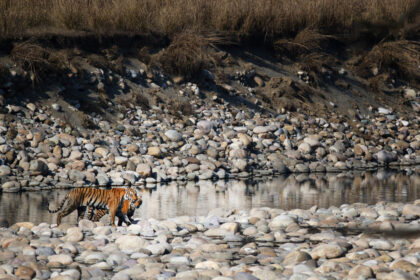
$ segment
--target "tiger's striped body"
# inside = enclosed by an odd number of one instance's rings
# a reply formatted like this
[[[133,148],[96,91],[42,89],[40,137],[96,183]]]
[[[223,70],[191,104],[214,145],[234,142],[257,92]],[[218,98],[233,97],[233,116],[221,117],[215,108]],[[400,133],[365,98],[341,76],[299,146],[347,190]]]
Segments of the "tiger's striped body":
[[[138,200],[133,203],[128,201],[128,200],[123,201],[123,205],[120,210],[116,214],[119,219],[118,222],[118,226],[122,226],[122,222],[125,222],[127,226],[134,222],[132,218],[136,209],[139,208],[143,201],[139,200]],[[104,215],[108,214],[108,210],[104,209],[96,209],[93,207],[88,207],[87,212],[87,217],[88,219],[96,222],[100,220]]]
[[[117,216],[121,222],[130,223],[130,219],[127,216],[132,205],[132,208],[138,208],[141,204],[141,200],[134,189],[128,188],[115,188],[108,190],[93,188],[78,188],[72,190],[66,195],[58,209],[54,210],[49,210],[50,213],[54,213],[59,212],[57,218],[57,224],[61,224],[61,219],[76,210],[78,211],[78,220],[83,216],[87,208],[109,211],[111,225],[115,227],[115,216]]]

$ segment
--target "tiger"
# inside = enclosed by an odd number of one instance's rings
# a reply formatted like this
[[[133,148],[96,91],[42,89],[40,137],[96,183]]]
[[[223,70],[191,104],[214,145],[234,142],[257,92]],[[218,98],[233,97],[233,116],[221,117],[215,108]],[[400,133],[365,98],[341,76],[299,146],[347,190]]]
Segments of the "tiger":
[[[96,209],[105,210],[109,211],[110,217],[110,222],[113,227],[115,227],[115,216],[117,216],[121,222],[131,223],[130,219],[127,216],[131,208],[139,207],[141,203],[141,198],[139,198],[135,189],[129,188],[115,188],[108,190],[93,188],[78,188],[72,190],[66,194],[59,207],[54,210],[48,209],[50,213],[55,213],[59,212],[57,216],[57,225],[61,224],[61,219],[76,210],[78,213],[78,222],[84,214],[88,207]]]
[[[125,200],[124,201],[120,211],[118,211],[116,215],[119,219],[118,222],[118,226],[122,226],[122,222],[125,222],[127,226],[135,222],[132,218],[136,209],[140,207],[142,203],[141,199],[138,200],[134,202],[132,202]],[[95,222],[99,221],[104,215],[108,214],[108,210],[106,209],[94,209],[96,208],[89,206],[91,207],[87,207],[87,218]]]

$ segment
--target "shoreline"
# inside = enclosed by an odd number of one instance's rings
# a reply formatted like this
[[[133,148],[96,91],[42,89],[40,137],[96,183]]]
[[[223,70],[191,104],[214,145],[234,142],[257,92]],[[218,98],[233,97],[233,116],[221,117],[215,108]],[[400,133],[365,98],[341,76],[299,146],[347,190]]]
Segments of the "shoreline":
[[[370,172],[389,171],[416,174],[420,174],[420,163],[412,163],[414,164],[398,165],[398,164],[365,168],[361,167],[357,169],[333,169],[333,167],[328,171],[311,171],[305,172],[293,171],[289,171],[282,173],[276,173],[271,170],[257,170],[252,173],[245,172],[233,174],[228,174],[223,178],[218,178],[215,173],[211,178],[200,178],[200,174],[195,174],[195,177],[191,176],[175,177],[170,177],[163,180],[157,180],[152,177],[138,179],[135,183],[128,182],[123,184],[106,184],[108,185],[89,184],[81,185],[77,182],[60,182],[54,186],[52,185],[46,185],[35,188],[24,188],[0,189],[5,193],[16,193],[47,190],[45,191],[68,189],[84,187],[104,188],[123,187],[134,187],[151,188],[150,185],[154,187],[158,184],[166,184],[174,182],[181,182],[185,183],[192,182],[208,181],[213,182],[222,181],[227,182],[230,180],[241,180],[256,179],[258,180],[268,176],[266,179],[272,179],[280,176],[301,175],[327,175]]]
[[[319,118],[313,118],[303,113],[278,115],[273,117],[256,114],[253,118],[236,119],[226,106],[214,105],[209,109],[200,99],[193,99],[200,105],[194,115],[184,119],[172,120],[159,107],[145,112],[139,108],[126,111],[125,117],[112,125],[99,116],[95,116],[100,128],[81,135],[68,127],[63,131],[61,119],[55,117],[53,106],[40,109],[28,104],[26,109],[16,106],[11,114],[18,117],[13,121],[0,121],[0,147],[4,153],[0,168],[1,190],[5,192],[16,192],[29,189],[47,188],[51,186],[118,185],[131,185],[183,180],[233,179],[293,173],[334,172],[345,172],[355,170],[376,170],[382,168],[407,168],[413,172],[418,172],[420,163],[420,150],[419,117],[407,121],[388,111],[374,114],[368,125],[360,122],[369,132],[368,136],[358,136],[349,125],[338,122],[328,122]]]

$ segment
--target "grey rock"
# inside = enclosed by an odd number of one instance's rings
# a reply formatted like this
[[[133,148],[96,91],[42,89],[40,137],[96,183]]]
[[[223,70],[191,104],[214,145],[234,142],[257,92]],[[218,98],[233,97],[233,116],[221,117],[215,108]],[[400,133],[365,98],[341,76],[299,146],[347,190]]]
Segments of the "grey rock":
[[[198,128],[204,133],[208,134],[214,126],[214,124],[210,121],[204,120],[197,122],[197,128]]]
[[[69,179],[75,181],[84,181],[86,177],[86,174],[80,171],[73,169],[69,171]]]
[[[320,244],[312,250],[311,255],[312,259],[327,258],[336,258],[344,254],[347,250],[343,247],[337,244]]]
[[[11,168],[9,166],[5,165],[1,165],[0,168],[0,176],[7,176],[11,174]]]
[[[239,272],[234,276],[234,280],[258,280],[261,279],[254,276],[251,274],[244,272]]]
[[[182,136],[178,131],[174,130],[169,130],[165,132],[165,136],[166,136],[172,141],[176,142],[181,140],[182,138]]]
[[[47,175],[49,171],[48,165],[43,161],[39,160],[33,160],[30,162],[30,166],[29,169],[34,173],[43,175]]]
[[[291,224],[296,222],[295,221],[292,217],[283,214],[277,216],[269,223],[269,227],[272,229],[285,228]]]
[[[109,175],[107,175],[103,173],[99,174],[98,174],[96,178],[97,181],[100,186],[105,186],[109,184],[110,180],[108,176]]]
[[[396,160],[396,154],[382,150],[383,151],[379,151],[376,155],[377,155],[378,162],[387,164],[388,163],[392,162]]]
[[[240,171],[244,171],[246,169],[247,165],[247,161],[244,159],[233,159],[232,162],[234,167],[240,170]]]
[[[302,152],[300,153],[304,153],[306,154],[310,153],[312,148],[311,148],[310,144],[309,144],[305,142],[301,143],[298,147],[298,151]]]
[[[21,186],[19,182],[13,181],[10,181],[3,183],[1,187],[1,191],[4,192],[19,192],[21,188]]]

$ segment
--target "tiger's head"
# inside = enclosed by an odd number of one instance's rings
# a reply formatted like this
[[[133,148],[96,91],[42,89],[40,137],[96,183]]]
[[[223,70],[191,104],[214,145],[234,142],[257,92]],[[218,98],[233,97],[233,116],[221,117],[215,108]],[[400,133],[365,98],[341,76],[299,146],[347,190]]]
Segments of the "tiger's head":
[[[140,196],[139,196],[134,188],[127,188],[124,197],[125,200],[129,200],[130,202],[130,208],[134,208],[132,209],[138,208],[141,206],[142,202],[142,200]]]

